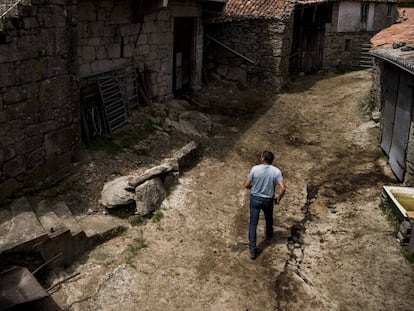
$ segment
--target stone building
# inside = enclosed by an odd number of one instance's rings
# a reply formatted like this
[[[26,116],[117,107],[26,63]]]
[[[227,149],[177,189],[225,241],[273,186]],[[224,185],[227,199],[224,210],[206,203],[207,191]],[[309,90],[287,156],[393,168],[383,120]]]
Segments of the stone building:
[[[82,142],[81,128],[87,132],[91,120],[86,113],[101,109],[104,113],[106,130],[110,131],[122,123],[127,116],[128,104],[138,104],[139,89],[136,81],[140,70],[145,70],[145,78],[148,83],[146,95],[153,98],[168,98],[183,90],[200,87],[202,73],[203,39],[202,9],[206,8],[212,11],[221,9],[225,1],[189,0],[48,0],[2,1],[0,9],[0,202],[18,195],[52,185],[70,174]],[[103,87],[112,92],[104,97]],[[104,104],[109,99],[111,106]]]
[[[371,52],[375,59],[375,65],[374,69],[376,97],[380,107],[381,115],[381,146],[383,150],[388,156],[390,165],[397,178],[407,186],[414,186],[414,116],[413,118],[414,95],[414,9],[404,9],[403,18],[396,24],[382,31],[372,38],[372,48]]]
[[[359,66],[364,64],[361,56],[364,51],[368,52],[370,46],[369,41],[373,34],[393,24],[397,16],[396,1],[375,0],[359,1],[299,0],[300,1],[258,0],[245,1],[241,0],[229,0],[222,16],[210,19],[205,28],[205,33],[215,40],[209,43],[211,52],[207,53],[209,58],[206,68],[221,76],[231,79],[249,81],[262,81],[273,84],[277,89],[282,85],[290,73],[294,74],[301,72],[310,73],[322,69],[327,70],[342,67]],[[242,59],[236,52],[246,57]]]

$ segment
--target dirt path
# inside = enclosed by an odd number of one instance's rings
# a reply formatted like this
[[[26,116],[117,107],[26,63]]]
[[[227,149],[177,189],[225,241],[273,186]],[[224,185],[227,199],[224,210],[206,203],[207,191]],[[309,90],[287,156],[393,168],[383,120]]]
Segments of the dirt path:
[[[379,207],[382,184],[392,182],[383,172],[383,156],[378,147],[378,127],[364,115],[371,85],[369,73],[362,71],[339,76],[333,75],[306,77],[296,80],[286,91],[272,99],[258,111],[254,112],[251,107],[233,106],[224,98],[216,98],[223,111],[228,110],[226,115],[213,115],[214,109],[209,111],[216,124],[214,143],[206,147],[205,153],[198,165],[180,177],[180,183],[163,204],[162,211],[165,217],[159,222],[148,221],[145,225],[131,228],[124,234],[96,248],[65,273],[81,272],[81,277],[63,286],[53,297],[63,307],[73,310],[329,310],[414,310],[414,269],[401,254],[401,249],[395,240],[393,230]],[[259,256],[254,262],[248,257],[247,238],[249,192],[242,187],[243,180],[262,149],[273,150],[276,155],[276,165],[282,169],[288,189],[282,203],[275,208],[276,236],[270,243],[264,243],[263,218],[258,229]]]

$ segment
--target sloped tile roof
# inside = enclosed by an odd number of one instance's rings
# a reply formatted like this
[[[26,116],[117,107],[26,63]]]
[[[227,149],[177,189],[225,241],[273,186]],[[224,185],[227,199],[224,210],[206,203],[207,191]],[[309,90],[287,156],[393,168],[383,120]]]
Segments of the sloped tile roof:
[[[241,16],[268,18],[280,17],[284,14],[291,4],[294,4],[295,1],[287,0],[228,0],[225,10],[225,15],[234,17]]]
[[[253,19],[279,19],[287,15],[290,15],[297,0],[228,0],[224,11],[222,16],[213,19],[209,22],[228,22],[240,20]]]
[[[377,49],[386,48],[392,47],[392,44],[396,41],[402,41],[408,44],[414,43],[414,8],[404,8],[400,10],[400,16],[402,17],[400,22],[396,23],[389,27],[376,34],[371,40],[372,46],[373,49]],[[404,16],[403,12],[404,10]]]
[[[375,56],[389,61],[403,67],[414,74],[414,8],[404,8],[400,10],[401,21],[383,30],[374,36],[371,40],[372,48],[371,53]],[[393,46],[394,42],[404,42],[405,46],[401,47]],[[401,11],[405,11],[403,16]]]
[[[212,20],[209,22],[226,22],[245,19],[280,19],[291,14],[296,4],[311,4],[333,2],[337,2],[341,0],[227,0],[227,3],[223,15]],[[379,2],[396,3],[398,0],[364,0],[364,2]],[[358,0],[349,0],[352,1],[360,1]]]

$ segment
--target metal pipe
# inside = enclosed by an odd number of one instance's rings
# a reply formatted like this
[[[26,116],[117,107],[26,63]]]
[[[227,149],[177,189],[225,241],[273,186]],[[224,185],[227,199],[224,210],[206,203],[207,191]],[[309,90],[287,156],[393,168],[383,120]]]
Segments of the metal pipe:
[[[80,275],[80,272],[78,272],[74,274],[68,277],[67,277],[61,281],[52,286],[45,290],[48,292],[60,285],[77,276]]]
[[[63,255],[62,251],[61,253],[59,253],[50,259],[48,260],[43,264],[36,269],[32,272],[33,275],[45,266],[51,262],[55,260],[61,256]]]
[[[19,0],[17,1],[6,10],[0,17],[1,18],[2,18],[11,10],[18,4],[23,0]]]
[[[253,64],[256,64],[256,62],[252,60],[241,54],[233,49],[229,47],[205,33],[204,34],[205,36],[212,41],[227,49],[228,50],[233,53],[240,57]]]

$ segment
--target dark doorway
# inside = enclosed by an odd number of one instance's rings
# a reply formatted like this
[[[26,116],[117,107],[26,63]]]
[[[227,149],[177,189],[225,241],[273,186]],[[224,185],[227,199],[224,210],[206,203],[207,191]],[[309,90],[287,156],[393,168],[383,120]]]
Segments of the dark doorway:
[[[192,80],[193,61],[194,32],[196,18],[174,18],[174,37],[173,82],[173,91],[176,96],[186,92],[190,89]]]
[[[297,73],[302,72],[309,73],[314,72],[322,68],[323,62],[324,39],[325,29],[325,23],[329,23],[331,19],[331,4],[321,4],[323,5],[301,6],[295,7],[293,38],[290,59],[290,73]]]

